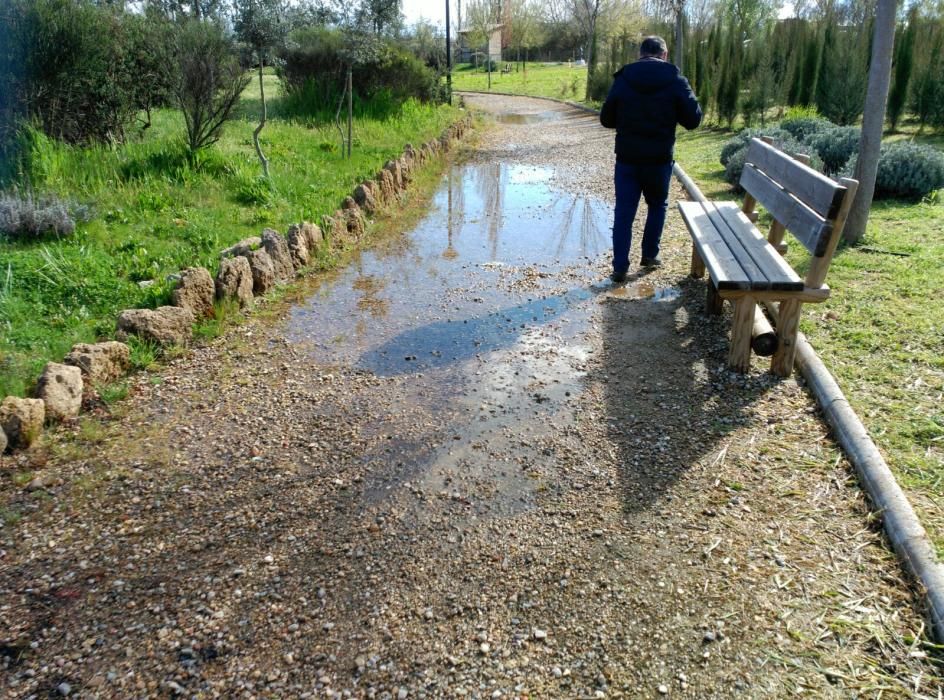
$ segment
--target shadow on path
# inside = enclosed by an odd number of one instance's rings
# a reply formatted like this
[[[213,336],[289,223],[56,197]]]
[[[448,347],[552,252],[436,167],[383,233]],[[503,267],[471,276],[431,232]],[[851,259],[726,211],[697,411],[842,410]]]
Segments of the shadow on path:
[[[608,434],[617,451],[620,483],[626,512],[645,510],[664,498],[691,467],[717,449],[722,460],[724,436],[749,420],[750,407],[770,389],[770,381],[741,381],[722,367],[725,360],[700,338],[706,331],[701,302],[693,301],[690,284],[684,284],[682,296],[661,301],[607,299],[602,308],[602,377]],[[707,328],[724,339],[724,328]]]

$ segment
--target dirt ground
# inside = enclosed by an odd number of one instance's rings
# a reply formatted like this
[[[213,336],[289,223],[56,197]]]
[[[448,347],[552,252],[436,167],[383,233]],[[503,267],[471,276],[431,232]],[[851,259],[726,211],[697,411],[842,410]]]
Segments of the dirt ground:
[[[850,470],[800,381],[771,378],[762,358],[745,377],[725,370],[727,319],[705,319],[703,283],[686,279],[691,244],[674,209],[663,240],[664,267],[648,275],[634,269],[625,288],[609,286],[606,250],[541,266],[460,265],[448,252],[436,257],[438,288],[431,318],[392,313],[382,323],[378,305],[402,303],[413,281],[382,299],[382,264],[425,270],[422,245],[377,256],[379,275],[356,277],[368,351],[345,343],[335,327],[297,327],[331,301],[317,292],[276,318],[260,315],[153,372],[134,376],[129,398],[111,415],[62,429],[32,454],[3,458],[0,486],[0,693],[5,697],[139,697],[616,698],[941,697],[940,661],[925,642],[920,603],[883,539]],[[467,105],[490,112],[466,167],[512,167],[547,172],[550,192],[611,202],[612,136],[590,114],[536,99],[468,96]],[[14,474],[45,474],[47,487],[28,491]],[[460,349],[439,363],[443,347]]]

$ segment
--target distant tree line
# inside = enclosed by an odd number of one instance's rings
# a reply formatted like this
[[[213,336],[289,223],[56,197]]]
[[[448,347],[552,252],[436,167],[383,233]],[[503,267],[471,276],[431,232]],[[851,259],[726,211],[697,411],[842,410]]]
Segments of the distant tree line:
[[[304,92],[312,81],[330,85],[323,96],[334,99],[342,84],[344,67],[357,65],[359,94],[364,100],[386,89],[392,96],[388,102],[413,96],[423,99],[441,98],[438,75],[445,63],[444,43],[429,24],[405,32],[398,0],[367,0],[315,2],[289,2],[282,0],[149,0],[130,2],[116,0],[6,0],[0,4],[0,182],[14,178],[25,125],[68,143],[119,143],[148,129],[154,108],[177,107],[185,114],[187,147],[192,154],[216,141],[249,81],[248,68],[257,70],[263,109],[255,138],[257,152],[265,170],[268,165],[258,139],[266,119],[262,69],[273,64],[291,91]],[[317,53],[319,60],[304,62]]]
[[[708,115],[716,121],[730,126],[739,118],[746,126],[764,125],[769,118],[782,117],[787,107],[809,107],[838,125],[854,124],[862,117],[870,57],[873,17],[863,2],[824,3],[820,6],[797,4],[798,10],[793,17],[777,19],[778,6],[752,0],[722,0],[712,3],[688,6],[682,18],[684,51],[682,66]],[[944,5],[915,3],[901,16],[896,34],[891,88],[887,116],[888,126],[895,130],[909,114],[921,128],[944,128]],[[635,60],[639,36],[648,32],[664,34],[671,46],[676,28],[662,5],[651,7],[643,33],[611,32],[601,53],[601,63],[590,77],[591,98],[603,99],[610,82],[610,73],[624,63]]]

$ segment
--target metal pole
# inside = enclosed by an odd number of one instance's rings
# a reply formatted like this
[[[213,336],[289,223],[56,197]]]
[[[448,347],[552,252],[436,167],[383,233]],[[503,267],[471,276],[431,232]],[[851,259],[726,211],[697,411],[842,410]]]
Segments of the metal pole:
[[[446,50],[447,72],[446,81],[447,79],[447,91],[449,104],[452,105],[452,84],[451,75],[452,67],[451,44],[449,0],[445,0],[445,13],[446,35]]]

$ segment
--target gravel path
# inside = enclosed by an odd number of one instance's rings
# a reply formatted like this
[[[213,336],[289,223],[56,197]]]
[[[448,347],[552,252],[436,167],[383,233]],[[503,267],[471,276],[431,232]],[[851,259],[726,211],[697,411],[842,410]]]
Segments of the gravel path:
[[[65,429],[28,457],[4,458],[0,496],[0,693],[5,697],[535,697],[939,697],[939,665],[923,644],[918,604],[808,395],[796,381],[776,381],[759,368],[743,378],[725,371],[725,322],[702,317],[703,286],[686,279],[690,243],[674,212],[665,233],[664,268],[615,289],[606,284],[607,251],[540,265],[465,264],[447,251],[430,263],[421,246],[387,240],[375,259],[405,271],[433,266],[442,292],[425,300],[438,322],[386,311],[409,293],[382,297],[383,280],[351,269],[312,283],[311,294],[286,313],[260,315],[153,374],[139,374],[115,413]],[[536,99],[469,96],[468,104],[499,115],[496,125],[481,130],[467,168],[513,167],[507,182],[540,168],[552,190],[586,205],[582,234],[600,236],[590,201],[611,199],[612,136],[585,113]],[[381,349],[359,352],[336,327],[305,326],[307,315],[324,313],[347,274],[360,294],[361,336]],[[490,307],[500,299],[491,336],[465,310]],[[45,475],[47,488],[27,492],[13,476],[30,470]],[[449,326],[442,346],[460,348],[444,361],[434,334]],[[474,326],[485,342],[450,330],[459,323]],[[429,355],[400,357],[411,342]],[[495,230],[514,215],[507,202]]]

